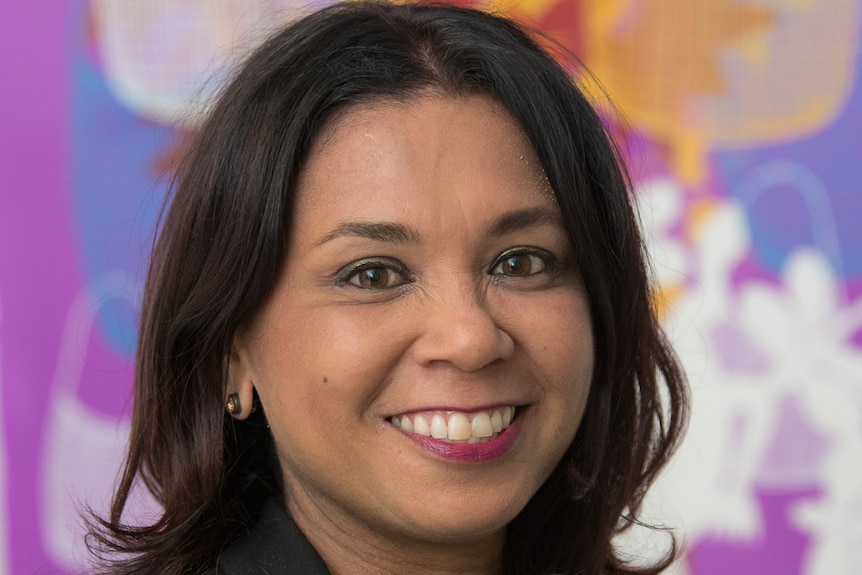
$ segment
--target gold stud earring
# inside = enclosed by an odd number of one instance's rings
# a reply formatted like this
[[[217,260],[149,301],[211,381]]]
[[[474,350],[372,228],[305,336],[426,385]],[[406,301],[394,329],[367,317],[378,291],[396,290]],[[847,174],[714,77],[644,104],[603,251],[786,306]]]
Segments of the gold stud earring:
[[[238,415],[241,411],[241,406],[238,393],[230,393],[225,403],[225,406],[228,412],[232,415]]]

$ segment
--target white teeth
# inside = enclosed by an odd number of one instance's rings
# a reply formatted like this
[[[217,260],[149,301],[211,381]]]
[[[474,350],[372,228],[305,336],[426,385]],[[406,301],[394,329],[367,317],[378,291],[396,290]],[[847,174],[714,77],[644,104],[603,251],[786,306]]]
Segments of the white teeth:
[[[508,427],[510,425],[514,412],[514,408],[510,406],[506,406],[508,407],[503,408],[502,419],[502,424],[504,428]]]
[[[493,435],[494,431],[490,416],[485,412],[479,412],[474,417],[471,423],[471,435],[476,438],[489,437]],[[454,414],[450,419],[450,430],[451,428],[451,422],[454,417]],[[464,421],[466,422],[466,417],[464,417]]]
[[[414,426],[409,417],[403,417],[400,423],[400,427],[406,432],[411,434],[414,430]],[[396,422],[396,426],[398,425]]]
[[[468,413],[454,411],[442,412],[427,412],[423,414],[392,416],[389,421],[396,427],[401,428],[404,432],[417,434],[456,443],[475,443],[486,442],[494,439],[510,425],[516,408],[509,406],[490,411],[484,411],[474,412],[471,417]]]
[[[503,424],[502,415],[499,410],[494,410],[494,411],[491,417],[491,421],[494,432],[499,433],[503,430]],[[409,420],[406,417],[405,420]]]
[[[447,427],[447,435],[450,440],[466,440],[471,438],[474,434],[471,429],[471,424],[463,413],[454,413],[450,415]]]
[[[432,417],[431,428],[431,436],[437,439],[442,439],[447,438],[448,431],[447,424],[445,420],[442,415],[438,413]]]
[[[413,425],[413,432],[425,436],[431,436],[431,429],[429,425],[425,419],[422,415],[418,415],[414,418]],[[402,423],[402,429],[403,427],[403,421]],[[409,419],[405,417],[404,419]]]

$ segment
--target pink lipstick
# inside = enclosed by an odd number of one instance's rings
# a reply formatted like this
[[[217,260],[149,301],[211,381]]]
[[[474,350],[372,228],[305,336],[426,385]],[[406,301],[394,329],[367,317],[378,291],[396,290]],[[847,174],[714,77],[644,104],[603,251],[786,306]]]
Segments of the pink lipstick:
[[[492,460],[502,456],[509,452],[516,442],[520,431],[520,420],[515,420],[498,436],[492,440],[480,443],[455,443],[415,433],[404,433],[408,438],[424,450],[447,460],[462,462],[479,462]]]

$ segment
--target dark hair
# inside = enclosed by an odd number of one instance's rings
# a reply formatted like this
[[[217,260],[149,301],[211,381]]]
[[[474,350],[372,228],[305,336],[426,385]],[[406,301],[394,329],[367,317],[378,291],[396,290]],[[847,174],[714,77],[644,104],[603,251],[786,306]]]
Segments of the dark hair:
[[[349,107],[378,99],[408,100],[429,92],[447,96],[484,94],[505,105],[528,137],[555,193],[589,297],[596,355],[593,385],[578,433],[556,470],[508,527],[504,564],[507,573],[656,573],[672,560],[675,545],[657,567],[628,567],[612,546],[611,538],[636,520],[645,491],[673,450],[685,425],[687,402],[684,377],[657,323],[651,299],[642,243],[618,152],[598,115],[564,69],[518,26],[504,18],[459,7],[358,2],[334,5],[300,19],[273,36],[248,59],[220,97],[185,159],[153,255],[146,286],[138,347],[133,428],[125,470],[109,516],[91,531],[91,546],[111,555],[113,573],[161,572],[188,573],[212,567],[220,550],[251,524],[264,499],[282,491],[272,438],[260,409],[246,421],[236,422],[224,411],[225,363],[236,330],[249,322],[272,289],[283,260],[297,177],[322,126]],[[123,513],[131,489],[140,481],[165,508],[156,524],[136,527],[123,524]]]

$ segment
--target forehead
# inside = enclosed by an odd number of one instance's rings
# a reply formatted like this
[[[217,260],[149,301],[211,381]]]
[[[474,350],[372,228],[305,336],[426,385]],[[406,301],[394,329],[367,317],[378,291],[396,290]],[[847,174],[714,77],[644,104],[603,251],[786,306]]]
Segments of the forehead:
[[[472,214],[512,204],[518,208],[556,204],[544,173],[529,140],[503,105],[485,96],[451,97],[427,95],[404,102],[385,100],[350,107],[332,120],[313,147],[298,181],[294,225],[300,225],[310,216],[319,224],[322,217],[364,219],[414,217],[418,214],[445,219],[456,216],[453,209]]]
[[[318,154],[340,139],[351,136],[353,132],[377,125],[389,125],[383,119],[398,118],[393,124],[402,129],[407,127],[400,120],[406,119],[425,120],[425,124],[436,124],[441,131],[452,127],[440,120],[452,119],[467,125],[481,125],[498,133],[510,136],[510,141],[498,144],[524,145],[531,148],[528,139],[505,105],[488,95],[482,94],[449,95],[429,90],[403,98],[383,97],[345,107],[329,118],[317,137],[309,156]]]

